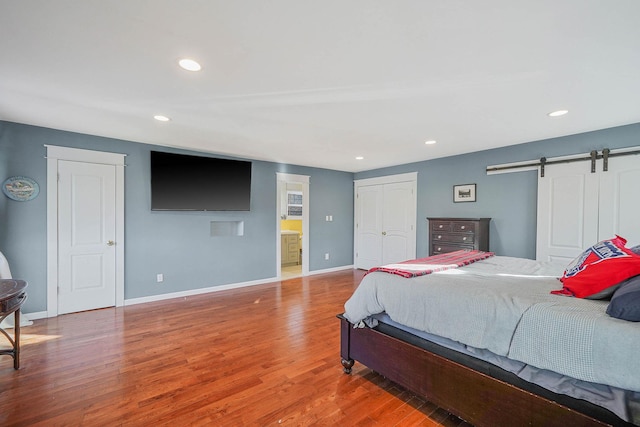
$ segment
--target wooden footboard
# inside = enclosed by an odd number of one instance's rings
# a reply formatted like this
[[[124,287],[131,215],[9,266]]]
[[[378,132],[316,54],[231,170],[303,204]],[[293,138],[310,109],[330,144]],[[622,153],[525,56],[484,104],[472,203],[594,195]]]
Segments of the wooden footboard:
[[[373,329],[367,328],[355,329],[343,316],[338,316],[341,321],[341,354],[343,367],[346,373],[350,373],[352,364],[357,361],[400,385],[432,402],[477,427],[512,426],[594,426],[621,425],[616,422],[610,425],[548,399],[487,375],[416,346]],[[622,425],[631,425],[620,420]]]

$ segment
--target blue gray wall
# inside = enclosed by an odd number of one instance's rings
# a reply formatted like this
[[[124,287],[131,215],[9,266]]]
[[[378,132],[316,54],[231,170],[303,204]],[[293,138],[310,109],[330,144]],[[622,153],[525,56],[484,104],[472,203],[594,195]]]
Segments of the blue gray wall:
[[[29,283],[29,299],[25,304],[25,313],[46,311],[46,151],[44,144],[121,153],[126,154],[125,183],[125,299],[137,298],[194,289],[266,279],[276,277],[276,172],[310,175],[309,271],[329,269],[353,264],[353,174],[322,169],[254,161],[250,212],[159,212],[150,210],[149,151],[154,150],[187,153],[186,151],[0,121],[0,182],[11,176],[20,175],[35,179],[40,184],[40,195],[32,201],[16,202],[0,195],[0,249],[8,259],[14,277],[25,278]],[[244,221],[244,237],[210,237],[210,223],[214,220]],[[164,273],[164,283],[156,284],[156,273]],[[327,214],[333,215],[334,222],[323,221]],[[331,260],[324,260],[324,252],[331,252]]]
[[[427,217],[492,217],[490,232],[490,249],[500,255],[535,259],[537,192],[537,173],[532,171],[495,175],[486,175],[486,167],[492,165],[581,153],[586,153],[595,150],[640,146],[640,123],[631,125],[545,140],[399,166],[369,171],[355,174],[355,180],[418,171],[417,256],[423,257],[428,255]],[[453,185],[477,183],[477,203],[453,203]]]
[[[420,258],[428,253],[426,218],[431,216],[474,217],[491,217],[491,250],[500,255],[535,258],[537,175],[533,171],[486,176],[486,167],[490,165],[588,152],[594,149],[640,146],[640,123],[597,131],[353,174],[328,170],[254,161],[251,211],[234,213],[152,212],[149,206],[149,150],[189,153],[184,151],[5,122],[0,121],[0,181],[15,175],[30,176],[41,185],[41,195],[31,202],[15,202],[0,196],[0,249],[9,260],[13,275],[30,281],[30,293],[24,312],[46,311],[46,165],[44,144],[115,152],[127,154],[125,218],[126,250],[125,299],[129,299],[200,288],[272,278],[276,275],[276,172],[310,175],[310,271],[320,270],[353,264],[353,180],[418,171],[418,207],[417,254]],[[212,238],[209,234],[210,221],[221,220],[245,220],[245,236],[241,238]],[[452,185],[477,183],[477,203],[452,203]],[[159,271],[165,274],[165,282],[158,286],[154,277]],[[333,215],[334,222],[324,222],[325,215]],[[323,254],[331,252],[331,259],[325,262]]]

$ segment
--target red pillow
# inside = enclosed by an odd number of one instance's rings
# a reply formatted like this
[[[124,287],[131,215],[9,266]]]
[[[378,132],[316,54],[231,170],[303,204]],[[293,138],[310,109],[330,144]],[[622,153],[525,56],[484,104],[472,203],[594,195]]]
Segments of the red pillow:
[[[554,294],[572,296],[580,298],[590,298],[603,297],[607,294],[606,290],[618,285],[623,281],[640,273],[640,257],[629,249],[625,248],[626,240],[619,235],[612,239],[602,241],[589,248],[569,264],[560,280],[563,284],[563,289],[550,292]]]

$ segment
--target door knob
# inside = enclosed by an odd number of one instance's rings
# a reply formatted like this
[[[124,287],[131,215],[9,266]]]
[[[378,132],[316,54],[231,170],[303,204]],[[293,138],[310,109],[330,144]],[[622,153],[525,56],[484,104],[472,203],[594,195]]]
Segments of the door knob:
[[[109,240],[107,243],[108,246],[114,246],[115,244],[116,243],[112,240]]]
[[[384,230],[382,233],[383,236],[387,234],[386,233]]]

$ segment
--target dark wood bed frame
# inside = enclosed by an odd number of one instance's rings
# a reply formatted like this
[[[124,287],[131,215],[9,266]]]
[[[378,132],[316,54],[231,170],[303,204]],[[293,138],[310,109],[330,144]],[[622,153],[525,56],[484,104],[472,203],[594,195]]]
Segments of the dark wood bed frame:
[[[375,328],[355,328],[341,315],[337,315],[341,323],[341,356],[344,373],[350,374],[352,367],[356,361],[477,427],[518,426],[572,427],[577,426],[633,426],[606,410],[584,401],[556,394],[521,379],[515,375],[490,364],[423,340],[391,326],[381,324]],[[451,353],[458,355],[451,358]]]

